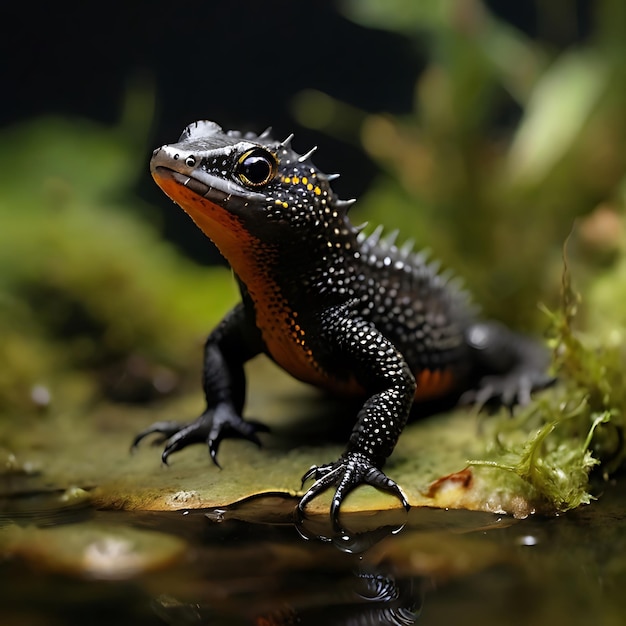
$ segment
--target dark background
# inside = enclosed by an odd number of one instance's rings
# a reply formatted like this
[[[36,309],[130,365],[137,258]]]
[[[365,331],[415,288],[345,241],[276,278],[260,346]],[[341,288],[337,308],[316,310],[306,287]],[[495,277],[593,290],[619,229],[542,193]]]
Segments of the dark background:
[[[271,124],[278,135],[296,133],[295,148],[302,152],[314,144],[321,146],[315,161],[324,171],[342,171],[343,177],[335,186],[343,197],[359,196],[376,170],[357,147],[299,127],[289,113],[293,96],[306,87],[318,89],[365,110],[400,113],[411,109],[415,79],[426,62],[427,49],[392,33],[362,28],[343,17],[331,0],[243,0],[224,2],[216,0],[160,1],[139,0],[134,2],[64,3],[11,3],[2,8],[0,40],[1,72],[0,127],[41,114],[78,115],[106,123],[116,123],[129,85],[145,82],[153,88],[156,104],[149,144],[156,146],[176,139],[186,124],[202,117],[215,120],[225,127],[259,131]],[[544,0],[490,0],[487,4],[496,13],[530,35],[544,40],[550,46],[560,49],[584,38],[588,31],[590,0],[552,0],[547,25]],[[179,212],[165,211],[165,231],[176,240],[185,239],[187,249],[196,257],[204,258],[205,240]],[[137,192],[151,203],[163,205],[161,194],[146,175]],[[559,6],[568,9],[568,19],[559,19]],[[514,121],[515,110],[503,119]]]
[[[154,78],[158,105],[157,130],[177,132],[184,121],[208,114],[226,124],[287,122],[289,98],[302,88],[313,87],[369,110],[401,111],[410,108],[414,78],[422,63],[423,53],[409,42],[388,32],[365,29],[347,20],[336,9],[337,3],[329,0],[239,0],[227,2],[216,0],[160,1],[140,0],[122,3],[113,1],[98,3],[6,3],[2,10],[2,98],[0,104],[0,125],[48,112],[76,114],[111,122],[117,119],[120,101],[134,73],[145,72]],[[576,11],[575,19],[554,20],[554,27],[537,25],[539,0],[489,0],[486,4],[497,14],[535,38],[539,36],[559,48],[575,42],[586,35],[590,1],[550,2]]]

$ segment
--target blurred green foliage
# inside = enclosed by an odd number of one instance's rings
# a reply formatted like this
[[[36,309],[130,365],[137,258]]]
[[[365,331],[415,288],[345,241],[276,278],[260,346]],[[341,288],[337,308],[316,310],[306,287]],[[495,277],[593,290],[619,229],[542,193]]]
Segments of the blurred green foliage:
[[[412,39],[416,48],[428,55],[427,67],[416,79],[413,111],[404,115],[362,112],[323,93],[308,91],[297,96],[293,111],[301,123],[349,140],[357,140],[382,170],[355,208],[356,221],[381,222],[413,238],[464,277],[486,314],[525,329],[542,329],[547,322],[537,309],[537,301],[557,304],[561,259],[560,248],[577,216],[586,215],[603,206],[622,213],[623,199],[618,190],[626,183],[626,65],[626,12],[620,0],[602,0],[594,4],[593,33],[585,44],[558,53],[540,41],[534,41],[492,16],[479,0],[344,0],[341,5],[347,17],[365,26],[392,30]],[[496,120],[511,117],[511,111],[519,111],[519,119],[507,125]]]
[[[190,351],[195,346],[193,364],[198,367],[200,341],[235,297],[228,272],[222,269],[208,271],[184,259],[137,213],[142,204],[130,192],[139,175],[144,175],[147,151],[141,139],[142,129],[123,121],[117,128],[108,128],[86,121],[48,118],[5,130],[0,138],[0,168],[4,177],[0,192],[0,359],[7,365],[0,369],[0,411],[32,410],[67,389],[74,399],[68,404],[103,394],[122,400],[143,400],[174,389],[191,362]]]

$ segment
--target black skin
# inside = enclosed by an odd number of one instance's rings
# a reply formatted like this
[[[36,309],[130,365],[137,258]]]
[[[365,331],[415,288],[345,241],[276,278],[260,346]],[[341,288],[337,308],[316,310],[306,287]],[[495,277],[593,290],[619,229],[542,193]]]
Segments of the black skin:
[[[218,467],[217,454],[221,441],[226,438],[236,438],[247,439],[260,446],[257,432],[268,432],[268,428],[263,424],[244,420],[241,416],[245,402],[246,384],[243,364],[263,351],[263,344],[257,328],[248,322],[243,305],[239,304],[227,314],[218,327],[209,336],[204,346],[203,385],[206,401],[206,409],[196,420],[184,425],[179,422],[160,422],[152,424],[148,429],[138,434],[133,443],[133,448],[146,436],[152,433],[161,433],[167,441],[162,454],[162,460],[166,465],[169,455],[193,443],[204,443],[208,445],[211,458]]]
[[[347,494],[364,483],[395,495],[408,511],[409,503],[401,488],[381,471],[406,423],[413,404],[416,388],[431,385],[421,375],[424,371],[448,373],[462,401],[483,404],[527,404],[532,392],[554,382],[545,372],[548,359],[543,348],[499,324],[477,320],[465,293],[438,273],[437,267],[406,247],[396,248],[392,237],[381,240],[379,229],[366,238],[346,218],[350,203],[339,201],[331,190],[328,177],[314,167],[307,156],[299,157],[286,142],[280,143],[265,134],[260,136],[225,133],[215,124],[201,121],[187,128],[178,143],[155,150],[152,163],[153,176],[176,201],[197,220],[189,190],[225,209],[255,238],[242,245],[252,262],[262,269],[263,288],[272,292],[270,301],[259,297],[258,275],[246,275],[250,264],[238,264],[240,253],[220,243],[219,233],[206,232],[218,245],[237,273],[242,300],[210,335],[205,345],[203,384],[207,407],[193,423],[157,422],[136,436],[133,446],[152,433],[160,433],[165,441],[162,459],[192,443],[206,443],[215,464],[220,442],[226,438],[243,438],[259,445],[258,433],[267,430],[262,424],[242,419],[246,391],[243,364],[262,352],[279,362],[272,333],[298,336],[310,362],[310,371],[298,375],[305,380],[334,389],[356,385],[365,399],[344,452],[337,461],[308,469],[302,479],[315,481],[299,502],[299,511],[324,490],[335,487],[330,513],[334,526],[340,531],[339,510]],[[186,197],[166,185],[174,175],[184,189]]]

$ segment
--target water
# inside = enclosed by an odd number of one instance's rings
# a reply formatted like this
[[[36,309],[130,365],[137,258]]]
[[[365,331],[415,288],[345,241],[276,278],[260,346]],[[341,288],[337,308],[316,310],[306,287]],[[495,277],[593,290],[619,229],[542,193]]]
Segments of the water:
[[[606,485],[603,497],[592,505],[561,517],[520,520],[460,511],[414,510],[407,516],[400,512],[342,517],[348,536],[334,538],[325,517],[306,520],[297,529],[293,521],[293,499],[278,495],[255,498],[226,510],[137,514],[92,509],[87,498],[63,504],[54,492],[0,498],[0,625],[139,625],[252,624],[260,626],[299,624],[474,624],[487,625],[626,624],[626,547],[624,486]]]

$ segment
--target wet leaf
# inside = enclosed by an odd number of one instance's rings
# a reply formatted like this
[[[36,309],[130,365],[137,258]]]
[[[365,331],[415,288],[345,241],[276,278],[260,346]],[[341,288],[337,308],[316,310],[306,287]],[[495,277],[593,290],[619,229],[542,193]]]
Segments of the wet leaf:
[[[105,406],[81,415],[59,415],[30,421],[21,429],[4,428],[0,433],[15,457],[40,470],[28,483],[28,490],[47,489],[65,490],[75,486],[88,489],[95,506],[110,509],[143,510],[178,510],[224,507],[259,493],[283,493],[295,497],[300,491],[300,477],[312,465],[335,460],[343,450],[344,440],[328,444],[328,435],[336,429],[339,413],[348,432],[354,419],[355,408],[338,405],[323,399],[313,390],[295,381],[263,359],[249,367],[250,391],[248,411],[271,427],[272,433],[263,436],[264,447],[259,449],[246,442],[228,440],[223,443],[219,458],[222,470],[212,465],[205,445],[195,445],[171,456],[169,467],[161,465],[159,447],[143,445],[132,455],[128,449],[135,434],[153,421],[175,418],[188,419],[201,405],[201,398],[195,394],[153,410]],[[484,452],[485,440],[478,437],[481,422],[471,409],[462,410],[413,422],[405,430],[385,470],[403,487],[413,506],[456,508],[509,513],[523,517],[546,505],[520,478],[512,480],[507,473],[466,467],[468,459],[477,458]],[[351,494],[344,504],[343,511],[374,511],[400,507],[398,500],[369,487],[362,487]],[[327,515],[330,492],[314,500],[308,508],[309,514]],[[24,483],[13,483],[24,490]]]

